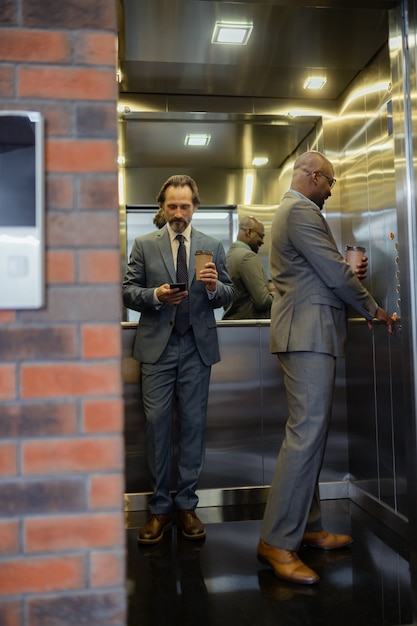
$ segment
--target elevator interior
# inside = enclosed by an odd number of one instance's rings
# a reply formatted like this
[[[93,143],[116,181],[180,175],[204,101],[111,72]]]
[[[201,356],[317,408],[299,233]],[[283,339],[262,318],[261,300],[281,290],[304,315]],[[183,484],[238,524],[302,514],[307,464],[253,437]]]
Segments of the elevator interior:
[[[121,220],[123,264],[126,258],[125,205],[153,204],[162,181],[179,169],[197,179],[204,204],[248,206],[261,215],[267,230],[272,218],[265,207],[274,207],[287,188],[294,158],[305,149],[321,149],[333,161],[338,182],[324,211],[341,249],[352,242],[365,246],[369,260],[367,286],[384,309],[397,313],[400,323],[396,336],[391,340],[377,324],[372,334],[352,310],[349,317],[349,337],[346,359],[339,364],[337,395],[324,472],[322,493],[350,498],[406,537],[409,520],[410,442],[414,421],[404,381],[411,378],[404,365],[405,344],[409,345],[403,304],[411,301],[409,258],[403,188],[398,189],[404,167],[398,156],[405,153],[401,104],[403,91],[400,2],[373,0],[366,3],[350,2],[312,2],[214,2],[207,0],[141,0],[120,2],[120,92],[119,96]],[[202,484],[209,502],[211,489],[238,490],[245,486],[267,486],[285,418],[285,401],[277,365],[268,352],[268,327],[257,324],[230,326],[219,323],[223,360],[213,371],[209,413],[208,467]],[[141,491],[143,483],[135,475],[144,459],[135,455],[141,446],[139,400],[135,379],[137,372],[129,357],[134,328],[125,323],[123,333],[127,412],[127,494]],[[253,21],[253,38],[246,50],[211,46],[212,27],[217,19]],[[183,144],[185,132],[207,132],[212,136],[208,149],[187,152]],[[320,69],[328,81],[320,92],[307,93],[302,87],[307,73]],[[251,158],[265,151],[270,159],[266,167],[254,169]],[[236,368],[236,363],[248,363],[247,353],[240,356],[241,345],[250,345],[251,368]],[[253,182],[251,197],[244,196],[249,174]]]

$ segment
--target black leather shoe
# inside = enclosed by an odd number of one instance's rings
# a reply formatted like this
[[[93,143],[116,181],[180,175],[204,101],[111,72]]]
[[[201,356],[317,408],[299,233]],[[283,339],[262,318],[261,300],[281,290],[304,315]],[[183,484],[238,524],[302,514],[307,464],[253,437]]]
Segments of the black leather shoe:
[[[178,510],[177,513],[177,520],[178,524],[181,529],[182,535],[187,539],[203,539],[206,535],[206,530],[203,524],[196,514],[194,510]]]
[[[139,529],[139,533],[137,539],[138,542],[144,544],[154,544],[160,542],[165,531],[172,526],[172,514],[157,514],[151,516],[151,517],[142,528]]]

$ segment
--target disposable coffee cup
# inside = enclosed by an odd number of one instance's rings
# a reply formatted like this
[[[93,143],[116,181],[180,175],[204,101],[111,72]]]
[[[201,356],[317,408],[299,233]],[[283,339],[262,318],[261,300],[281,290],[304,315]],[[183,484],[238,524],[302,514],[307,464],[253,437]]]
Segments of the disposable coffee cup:
[[[213,255],[212,251],[204,250],[197,250],[195,253],[195,263],[196,279],[200,281],[200,271],[204,268],[206,263],[212,262]]]
[[[366,250],[364,247],[358,246],[346,245],[345,249],[346,253],[346,260],[354,272],[357,268],[357,264],[361,262],[362,258],[365,254]]]

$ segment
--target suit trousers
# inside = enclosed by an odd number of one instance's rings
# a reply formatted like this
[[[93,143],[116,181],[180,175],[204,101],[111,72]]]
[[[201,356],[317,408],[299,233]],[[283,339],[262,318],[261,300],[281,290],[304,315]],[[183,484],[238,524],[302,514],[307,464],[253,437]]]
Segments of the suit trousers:
[[[143,403],[146,420],[146,452],[153,493],[149,501],[149,509],[152,514],[166,514],[171,511],[173,502],[170,491],[176,487],[172,483],[172,470],[174,453],[173,438],[173,406],[175,402],[178,422],[178,436],[177,483],[174,497],[176,509],[195,509],[198,502],[196,491],[198,480],[204,463],[206,418],[211,367],[204,364],[200,357],[191,328],[183,336],[173,332],[163,353],[155,364],[141,363],[141,372]]]
[[[294,551],[299,550],[305,530],[314,531],[322,529],[319,487],[319,476],[322,465],[330,422],[335,383],[336,359],[333,355],[311,352],[278,353],[283,372],[289,411],[289,415],[285,429],[285,437],[279,453],[276,467],[265,510],[261,531],[261,537],[265,542],[274,547]]]

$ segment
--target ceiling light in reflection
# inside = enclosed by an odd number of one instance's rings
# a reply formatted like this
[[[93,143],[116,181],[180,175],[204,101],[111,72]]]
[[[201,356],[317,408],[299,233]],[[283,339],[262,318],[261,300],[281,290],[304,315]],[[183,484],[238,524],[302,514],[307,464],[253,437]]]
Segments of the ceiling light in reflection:
[[[250,204],[252,203],[252,199],[254,182],[254,175],[251,173],[247,173],[245,179],[244,203],[245,204]]]
[[[211,138],[211,134],[187,134],[185,138],[184,145],[189,146],[207,146],[210,142]]]
[[[253,23],[237,22],[216,22],[213,33],[211,42],[217,44],[229,44],[246,45],[248,41],[253,28]]]
[[[303,87],[304,89],[308,89],[319,90],[323,88],[327,81],[326,77],[312,76],[306,79]]]
[[[262,166],[267,164],[269,160],[268,157],[264,157],[260,156],[258,157],[254,157],[252,161],[252,165],[257,166]]]

